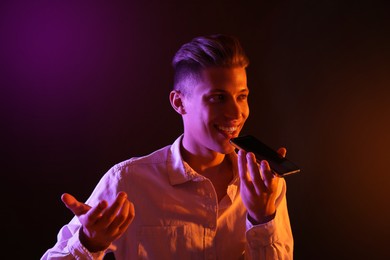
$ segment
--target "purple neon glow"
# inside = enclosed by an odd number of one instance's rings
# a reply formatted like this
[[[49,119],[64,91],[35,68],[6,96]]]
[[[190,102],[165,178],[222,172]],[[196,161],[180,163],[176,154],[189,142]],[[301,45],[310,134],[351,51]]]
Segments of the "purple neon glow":
[[[112,25],[115,21],[115,14],[97,4],[93,5],[81,4],[70,4],[66,1],[59,2],[55,1],[39,5],[32,3],[15,4],[9,3],[2,17],[3,31],[6,36],[2,39],[3,43],[3,54],[9,73],[13,74],[15,78],[21,77],[33,80],[43,80],[74,77],[84,77],[102,72],[102,70],[110,68],[116,60],[113,50],[120,41],[121,35]]]
[[[84,120],[99,121],[99,115],[110,109],[111,99],[113,91],[120,91],[128,87],[129,78],[136,77],[135,64],[140,55],[140,47],[136,36],[139,29],[136,22],[139,16],[130,8],[126,9],[106,2],[54,1],[27,1],[23,3],[10,1],[2,4],[0,19],[1,33],[0,65],[4,68],[5,89],[3,89],[8,109],[13,110],[5,116],[13,118],[12,131],[17,131],[23,125],[28,125],[31,134],[36,126],[38,134],[46,129],[42,124],[52,127],[57,124],[60,119],[69,121],[70,124]],[[114,108],[111,104],[111,112],[117,113],[116,108],[124,112],[123,106]],[[135,83],[133,87],[140,85]]]
[[[0,90],[1,112],[6,120],[2,130],[6,132],[5,136],[10,136],[8,147],[8,154],[16,158],[33,154],[45,156],[33,162],[59,161],[67,154],[85,150],[92,145],[109,146],[124,140],[131,142],[127,137],[138,134],[144,130],[134,125],[146,126],[153,123],[149,119],[152,109],[142,109],[146,100],[158,99],[156,103],[160,110],[170,110],[167,98],[162,100],[161,95],[150,97],[149,90],[154,87],[165,93],[169,87],[168,83],[158,86],[148,70],[156,64],[152,60],[143,58],[145,52],[159,60],[159,75],[159,82],[170,77],[170,62],[170,55],[156,48],[151,49],[145,40],[145,36],[148,32],[148,17],[125,1],[120,2],[74,1],[14,2],[10,1],[1,3],[0,14],[0,62],[2,86]],[[166,55],[165,68],[161,67],[161,54]],[[162,124],[163,118],[158,118],[154,122]],[[99,156],[90,153],[91,158]]]

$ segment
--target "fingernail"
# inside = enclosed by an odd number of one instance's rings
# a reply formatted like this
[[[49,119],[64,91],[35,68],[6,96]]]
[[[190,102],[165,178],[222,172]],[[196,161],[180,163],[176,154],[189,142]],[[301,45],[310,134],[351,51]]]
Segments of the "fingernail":
[[[118,195],[119,198],[124,199],[128,196],[127,195],[125,192],[120,192]]]
[[[106,208],[108,203],[104,200],[103,200],[99,202],[98,206],[103,209]]]

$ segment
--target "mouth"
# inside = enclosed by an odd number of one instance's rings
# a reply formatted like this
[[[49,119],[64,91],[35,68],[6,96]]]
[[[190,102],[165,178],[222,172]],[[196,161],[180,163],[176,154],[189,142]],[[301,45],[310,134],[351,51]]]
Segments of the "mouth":
[[[231,138],[237,136],[239,132],[240,127],[238,126],[225,126],[217,125],[216,127],[218,131],[224,135],[225,136],[229,138]]]

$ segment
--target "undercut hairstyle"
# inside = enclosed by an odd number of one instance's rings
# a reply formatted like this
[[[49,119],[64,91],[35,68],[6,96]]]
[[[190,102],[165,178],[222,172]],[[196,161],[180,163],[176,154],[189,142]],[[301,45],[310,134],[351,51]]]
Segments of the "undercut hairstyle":
[[[191,88],[200,78],[202,70],[211,67],[240,67],[245,68],[249,65],[249,61],[238,39],[232,36],[218,34],[214,35],[197,37],[182,46],[176,53],[173,59],[172,64],[174,71],[174,84],[173,89],[179,91],[184,94],[191,94]]]

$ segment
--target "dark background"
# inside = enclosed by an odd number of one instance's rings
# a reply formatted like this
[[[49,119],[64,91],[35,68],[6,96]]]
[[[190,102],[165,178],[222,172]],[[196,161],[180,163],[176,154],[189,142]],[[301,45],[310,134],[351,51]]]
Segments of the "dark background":
[[[243,132],[255,134],[273,147],[286,146],[290,158],[302,167],[303,173],[287,178],[289,211],[295,240],[295,259],[389,259],[390,213],[389,201],[390,93],[390,54],[389,5],[382,1],[259,1],[255,4],[236,1],[151,1],[1,1],[0,6],[0,89],[2,200],[2,249],[15,258],[37,259],[55,243],[57,231],[73,216],[60,202],[62,192],[70,192],[82,200],[86,199],[102,175],[114,164],[134,156],[144,155],[173,141],[182,131],[181,119],[170,107],[168,95],[172,82],[171,58],[182,44],[199,35],[221,33],[236,35],[241,41],[252,61],[248,70],[251,110],[251,116]]]

